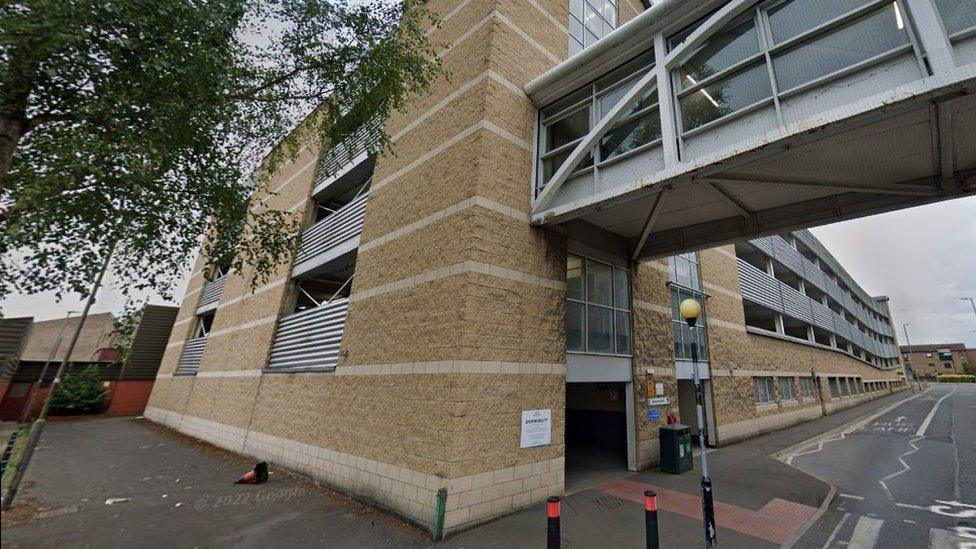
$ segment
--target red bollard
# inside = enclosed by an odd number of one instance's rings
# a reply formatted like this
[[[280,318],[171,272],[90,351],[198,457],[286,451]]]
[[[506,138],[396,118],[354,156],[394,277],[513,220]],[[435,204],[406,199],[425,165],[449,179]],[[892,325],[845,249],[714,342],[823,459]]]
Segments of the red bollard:
[[[646,545],[647,549],[660,549],[658,528],[657,507],[657,497],[655,492],[651,490],[646,490],[644,494],[645,521],[646,539]]]
[[[560,515],[561,513],[560,498],[554,496],[547,499],[547,515],[548,519],[547,536],[547,549],[560,549]]]

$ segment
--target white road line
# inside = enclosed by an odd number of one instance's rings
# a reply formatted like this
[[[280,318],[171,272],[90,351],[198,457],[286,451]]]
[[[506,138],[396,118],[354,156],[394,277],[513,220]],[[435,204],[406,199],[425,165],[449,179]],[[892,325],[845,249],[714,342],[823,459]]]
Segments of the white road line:
[[[840,530],[844,526],[851,515],[850,513],[845,513],[841,520],[832,532],[830,536],[827,540],[823,546],[823,549],[828,549],[833,542]]]
[[[849,423],[775,453],[773,457],[791,466],[795,458],[805,455],[821,452],[825,444],[846,438],[846,436],[863,427],[872,421],[898,407],[925,394],[923,391],[887,406],[879,410],[856,419]]]
[[[930,511],[929,507],[897,502],[894,504],[899,507],[919,510],[926,511]]]
[[[873,549],[879,536],[881,528],[885,521],[879,519],[861,516],[856,524],[851,538],[847,546],[850,549]]]
[[[850,499],[858,500],[862,500],[866,499],[862,496],[859,496],[851,494],[846,494],[842,493],[841,492],[840,497]]]
[[[887,484],[887,481],[904,473],[911,470],[911,468],[904,460],[904,458],[920,450],[914,443],[924,437],[918,436],[909,441],[909,445],[912,449],[898,456],[898,462],[902,465],[902,469],[884,477],[878,481],[887,496],[891,500],[895,500]]]
[[[954,393],[956,389],[954,387],[951,391],[937,401],[921,425],[916,433],[916,436],[924,436],[925,432],[929,426],[937,410],[943,401]]]

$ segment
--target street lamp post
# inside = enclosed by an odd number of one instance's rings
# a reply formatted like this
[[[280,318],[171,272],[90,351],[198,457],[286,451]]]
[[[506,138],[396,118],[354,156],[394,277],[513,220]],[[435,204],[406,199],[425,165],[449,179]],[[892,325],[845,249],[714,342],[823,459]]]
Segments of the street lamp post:
[[[8,510],[16,497],[20,483],[26,471],[44,428],[46,424],[46,419],[52,400],[58,389],[74,348],[77,342],[104,276],[109,266],[111,257],[116,245],[112,242],[97,274],[87,297],[77,325],[45,399],[39,414],[31,426],[27,442],[20,459],[14,471],[6,492],[0,498],[0,508],[4,511]]]
[[[961,297],[963,298],[959,298],[963,301],[969,301],[973,310],[975,316],[976,314],[976,300],[973,299],[975,298],[969,297]]]
[[[77,313],[77,311],[68,311],[65,317],[65,321],[62,325],[60,330],[54,347],[44,365],[39,376],[36,388],[31,391],[29,400],[22,413],[21,422],[26,422],[32,411],[35,398],[40,389],[50,365],[58,351],[62,342],[65,330],[67,326],[67,320],[71,314]]]
[[[698,318],[701,312],[701,306],[697,300],[688,298],[682,301],[679,306],[680,313],[692,331],[692,354],[693,376],[695,391],[697,426],[700,450],[701,472],[701,491],[706,548],[713,548],[717,546],[714,508],[712,486],[708,473],[707,458],[707,449],[704,435],[703,392],[698,363],[697,339],[695,330]]]
[[[923,389],[922,383],[920,379],[912,359],[912,350],[910,340],[907,329],[910,323],[903,323],[903,330],[905,334],[906,339],[906,343],[908,347],[908,361],[911,368],[912,374],[919,389],[921,392]]]

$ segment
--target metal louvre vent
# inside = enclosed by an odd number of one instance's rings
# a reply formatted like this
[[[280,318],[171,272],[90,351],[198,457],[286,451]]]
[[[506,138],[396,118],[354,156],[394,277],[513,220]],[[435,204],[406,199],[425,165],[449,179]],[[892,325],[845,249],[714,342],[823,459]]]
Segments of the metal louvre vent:
[[[882,358],[894,358],[898,356],[897,348],[893,345],[880,343],[869,337],[841,315],[797,291],[788,285],[771,277],[766,273],[743,260],[738,258],[738,267],[743,300],[759,305],[802,321],[835,334],[870,353]]]
[[[198,304],[197,310],[204,309],[218,302],[222,293],[226,279],[226,275],[207,282],[202,288],[200,300]]]
[[[183,350],[175,374],[178,375],[196,375],[199,369],[207,342],[207,338],[199,338],[187,340],[184,344]]]
[[[296,264],[303,262],[340,244],[362,233],[366,206],[369,196],[368,190],[351,202],[343,206],[334,213],[305,230],[302,234],[301,245],[295,259]]]
[[[267,370],[276,371],[333,370],[337,364],[340,346],[348,309],[348,298],[341,298],[311,309],[294,313],[280,319]]]
[[[317,163],[316,172],[313,188],[332,176],[359,156],[377,147],[380,137],[380,125],[378,121],[374,121],[361,127],[347,138],[346,142],[336,145],[323,154]]]

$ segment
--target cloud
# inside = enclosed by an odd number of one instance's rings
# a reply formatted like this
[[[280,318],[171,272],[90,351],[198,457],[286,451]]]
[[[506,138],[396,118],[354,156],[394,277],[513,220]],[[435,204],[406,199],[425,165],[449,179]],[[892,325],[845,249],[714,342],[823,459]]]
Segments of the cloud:
[[[903,323],[910,322],[909,335],[913,344],[953,342],[966,342],[969,347],[976,347],[976,316],[968,302],[960,300],[961,296],[976,298],[976,197],[968,197],[820,227],[811,230],[835,256],[861,286],[872,295],[887,295],[892,299],[890,303],[899,334],[899,341],[904,344]]]

